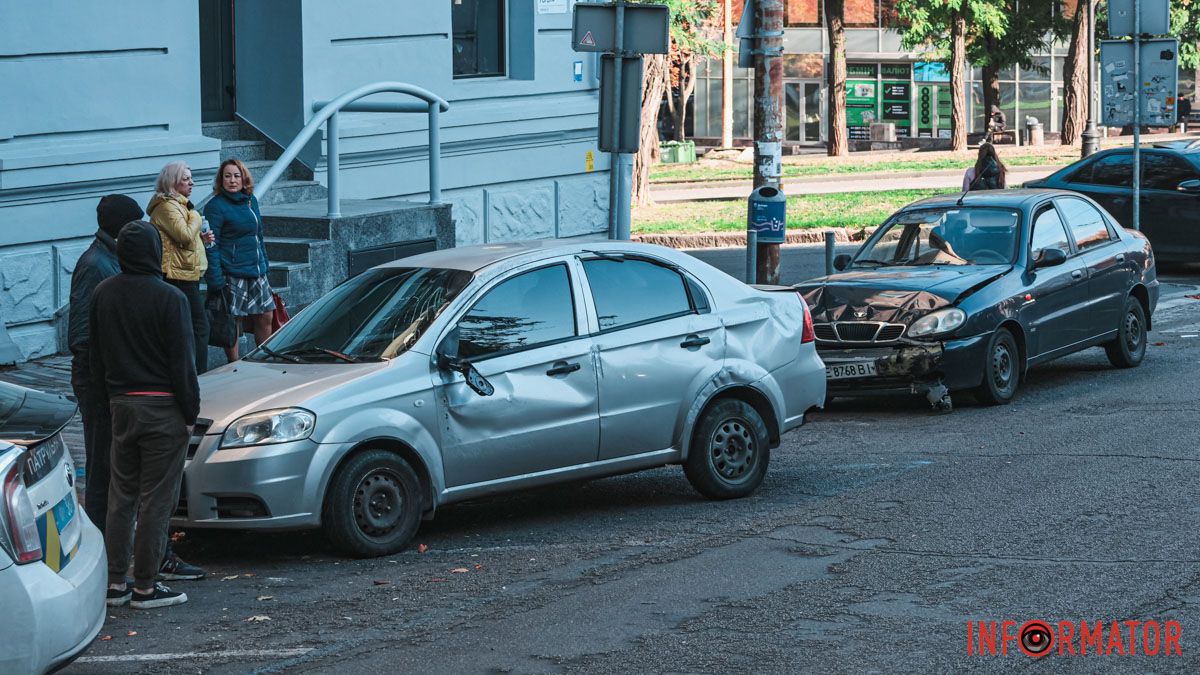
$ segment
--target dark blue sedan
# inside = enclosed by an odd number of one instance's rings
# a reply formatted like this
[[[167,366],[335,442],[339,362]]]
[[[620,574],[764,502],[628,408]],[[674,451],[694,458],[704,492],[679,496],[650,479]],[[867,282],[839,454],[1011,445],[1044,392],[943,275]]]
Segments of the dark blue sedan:
[[[843,255],[836,260],[837,273],[797,285],[812,310],[819,352],[826,365],[829,396],[900,392],[926,395],[937,409],[950,410],[952,392],[972,392],[982,403],[1009,403],[1030,367],[1093,346],[1103,346],[1114,367],[1136,367],[1142,360],[1159,289],[1152,248],[1143,234],[1124,228],[1093,201],[1076,193],[1058,190],[1008,190],[954,194],[917,201],[890,217],[853,256]]]

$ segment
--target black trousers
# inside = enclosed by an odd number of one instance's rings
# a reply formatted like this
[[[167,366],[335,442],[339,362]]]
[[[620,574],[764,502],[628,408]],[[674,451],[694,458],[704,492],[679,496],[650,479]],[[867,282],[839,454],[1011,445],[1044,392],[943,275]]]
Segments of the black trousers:
[[[103,535],[106,525],[110,474],[112,435],[111,417],[107,395],[103,392],[95,392],[78,378],[73,378],[72,386],[78,402],[84,430],[85,460],[85,489],[84,510]]]
[[[200,281],[182,281],[169,278],[165,280],[170,284],[183,291],[189,302],[195,345],[195,363],[197,374],[206,373],[207,367],[209,325],[204,304],[204,295],[200,292]]]

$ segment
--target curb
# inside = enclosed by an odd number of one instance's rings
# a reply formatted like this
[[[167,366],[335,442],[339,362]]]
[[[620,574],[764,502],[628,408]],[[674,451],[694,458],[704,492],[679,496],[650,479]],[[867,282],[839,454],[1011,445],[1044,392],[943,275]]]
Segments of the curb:
[[[632,236],[632,241],[641,243],[652,244],[678,249],[689,249],[743,247],[747,245],[745,232],[720,233],[666,234],[636,234]],[[868,229],[827,228],[819,229],[792,231],[786,234],[785,245],[823,243],[825,231],[833,231],[837,243],[862,242]]]
[[[953,176],[962,176],[964,169],[932,169],[911,171],[891,172],[834,173],[788,177],[784,176],[783,185],[810,183],[844,179],[849,180],[874,180]],[[700,181],[687,180],[650,181],[650,191],[654,193],[656,186],[663,186],[661,191],[669,190],[700,189],[708,187],[728,187],[741,183],[752,186],[752,180],[744,178],[729,178]],[[1009,167],[1009,172],[1043,170],[1057,170],[1066,165],[1048,164]]]

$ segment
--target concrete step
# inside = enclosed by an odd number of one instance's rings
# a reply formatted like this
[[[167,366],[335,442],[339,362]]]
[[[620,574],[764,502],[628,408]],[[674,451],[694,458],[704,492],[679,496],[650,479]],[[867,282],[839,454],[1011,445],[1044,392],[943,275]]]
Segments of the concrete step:
[[[235,120],[233,121],[212,122],[202,123],[202,134],[205,136],[222,140],[237,140],[243,137],[242,123]]]
[[[313,180],[313,175],[310,169],[297,162],[294,162],[288,166],[280,180],[292,180],[309,181]],[[275,158],[270,158],[247,161],[244,162],[248,170],[255,179],[257,181],[266,175],[275,162]],[[275,153],[268,149],[269,156]]]
[[[268,145],[265,141],[243,140],[223,140],[220,152],[220,158],[222,162],[228,159],[237,159],[247,162],[267,159]]]
[[[280,180],[272,188],[260,201],[260,206],[282,205],[315,200],[323,200],[327,194],[327,189],[316,181],[290,180]]]
[[[309,270],[311,266],[308,262],[302,263],[294,262],[272,261],[269,265],[268,279],[272,288],[287,300],[288,296],[279,289],[289,288],[289,284],[293,275],[297,273]]]
[[[264,238],[264,242],[268,257],[270,261],[307,263],[312,260],[314,250],[331,244],[330,240],[289,237],[273,237],[269,236]]]

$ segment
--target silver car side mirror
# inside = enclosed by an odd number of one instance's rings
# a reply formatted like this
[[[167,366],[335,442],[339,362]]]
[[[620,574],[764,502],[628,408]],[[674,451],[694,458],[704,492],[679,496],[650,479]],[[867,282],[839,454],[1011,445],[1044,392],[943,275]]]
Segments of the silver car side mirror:
[[[461,373],[468,387],[481,396],[490,396],[494,394],[494,386],[468,361],[460,357],[458,353],[458,329],[454,327],[443,341],[437,352],[436,357],[438,367],[444,370]]]

